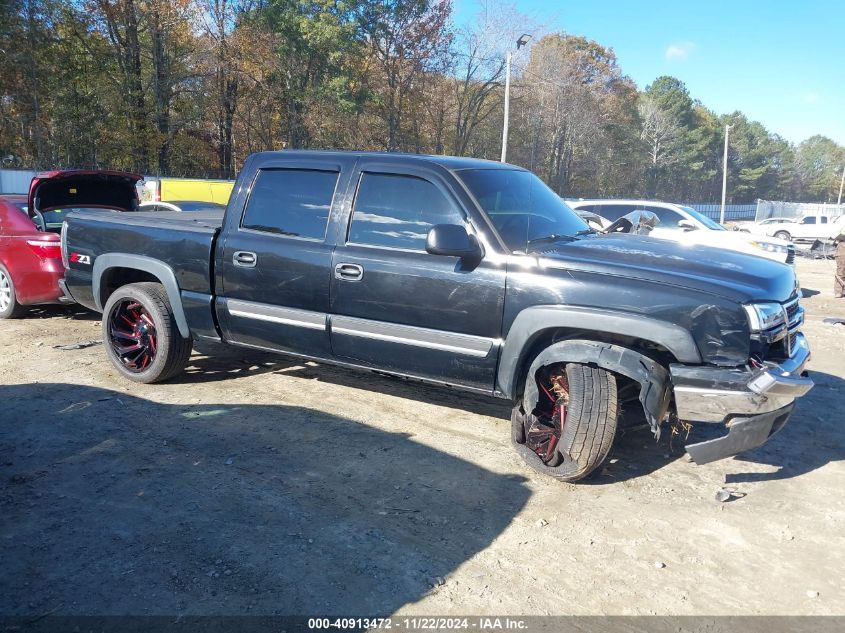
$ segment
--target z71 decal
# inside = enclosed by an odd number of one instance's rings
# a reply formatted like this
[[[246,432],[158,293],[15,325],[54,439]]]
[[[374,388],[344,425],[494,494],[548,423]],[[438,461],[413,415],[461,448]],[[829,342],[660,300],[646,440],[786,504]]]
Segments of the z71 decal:
[[[91,265],[91,256],[72,252],[70,255],[69,261],[72,263],[77,263],[87,265]]]

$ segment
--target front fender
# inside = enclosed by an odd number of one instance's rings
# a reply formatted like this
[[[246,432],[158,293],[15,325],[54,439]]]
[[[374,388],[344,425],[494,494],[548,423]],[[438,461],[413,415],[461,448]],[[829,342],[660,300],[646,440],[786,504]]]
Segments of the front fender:
[[[679,362],[689,364],[701,364],[701,359],[698,348],[690,332],[676,324],[648,317],[593,308],[552,305],[527,307],[517,315],[509,331],[502,350],[497,376],[497,390],[509,398],[515,398],[520,377],[519,372],[534,341],[544,331],[561,328],[631,336],[660,345],[669,351]]]

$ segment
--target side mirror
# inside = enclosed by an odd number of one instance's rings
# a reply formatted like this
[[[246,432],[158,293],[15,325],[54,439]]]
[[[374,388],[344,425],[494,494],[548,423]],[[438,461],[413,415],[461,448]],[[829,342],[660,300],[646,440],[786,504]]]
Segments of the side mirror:
[[[426,250],[429,254],[451,256],[471,261],[480,261],[483,256],[483,250],[476,237],[467,233],[466,229],[462,226],[447,224],[437,224],[428,232],[426,242]]]
[[[691,221],[686,219],[681,219],[683,220],[678,221],[677,226],[685,231],[690,231],[699,229],[697,225]]]

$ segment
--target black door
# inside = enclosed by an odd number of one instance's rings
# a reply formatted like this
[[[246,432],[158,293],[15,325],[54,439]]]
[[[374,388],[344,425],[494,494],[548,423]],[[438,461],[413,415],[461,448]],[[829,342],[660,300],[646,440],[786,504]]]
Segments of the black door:
[[[371,365],[399,373],[491,391],[499,351],[505,282],[505,267],[486,258],[479,264],[468,265],[458,258],[425,253],[426,234],[434,224],[458,224],[474,230],[454,197],[447,179],[422,167],[393,167],[372,161],[360,163],[353,181],[357,184],[350,222],[334,253],[331,304],[331,337],[334,354],[340,359]]]
[[[225,339],[231,343],[281,350],[309,356],[326,357],[331,355],[327,326],[331,272],[332,245],[325,240],[333,201],[340,177],[340,168],[318,162],[311,169],[299,162],[264,165],[257,172],[240,218],[228,224],[217,265],[217,275],[222,287],[217,300],[217,310]]]

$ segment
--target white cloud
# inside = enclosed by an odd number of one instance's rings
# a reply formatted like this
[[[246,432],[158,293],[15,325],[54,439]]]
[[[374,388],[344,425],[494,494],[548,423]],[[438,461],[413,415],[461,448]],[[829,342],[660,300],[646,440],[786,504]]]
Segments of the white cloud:
[[[678,60],[682,61],[688,58],[695,46],[694,42],[686,41],[681,41],[670,44],[665,51],[665,58],[668,60]]]
[[[806,104],[812,105],[818,103],[820,99],[820,95],[815,92],[809,92],[801,95],[801,100]]]

